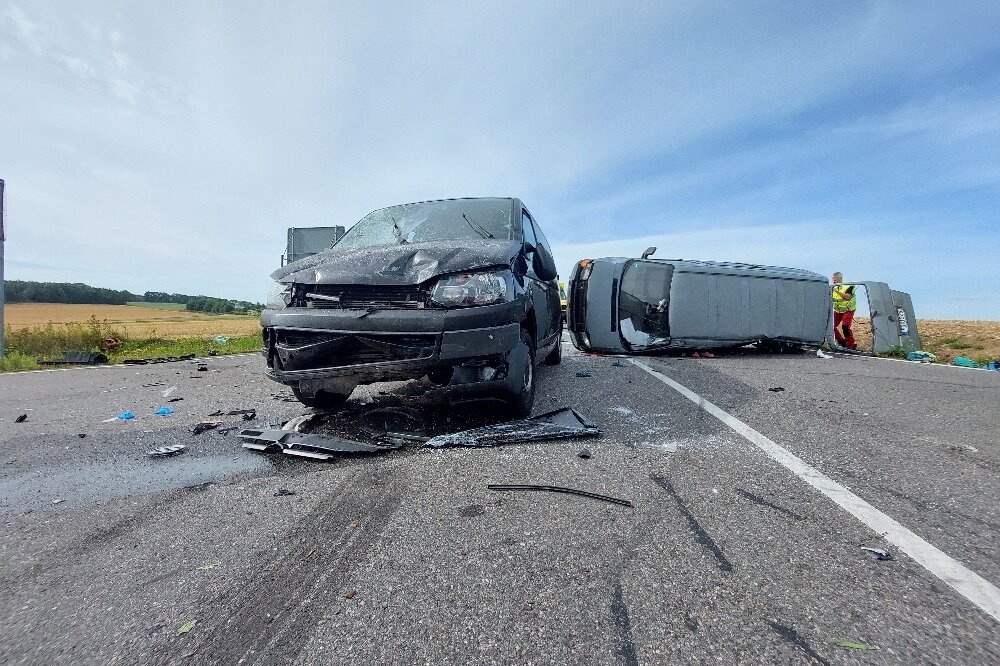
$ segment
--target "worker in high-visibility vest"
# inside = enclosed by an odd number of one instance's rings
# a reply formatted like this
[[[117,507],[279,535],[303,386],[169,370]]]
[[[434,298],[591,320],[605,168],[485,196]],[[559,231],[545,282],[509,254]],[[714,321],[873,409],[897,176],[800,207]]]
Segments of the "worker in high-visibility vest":
[[[831,278],[833,283],[832,294],[834,314],[834,331],[837,343],[842,346],[852,349],[857,349],[856,343],[851,326],[857,309],[857,300],[854,285],[843,285],[843,274],[836,271]]]

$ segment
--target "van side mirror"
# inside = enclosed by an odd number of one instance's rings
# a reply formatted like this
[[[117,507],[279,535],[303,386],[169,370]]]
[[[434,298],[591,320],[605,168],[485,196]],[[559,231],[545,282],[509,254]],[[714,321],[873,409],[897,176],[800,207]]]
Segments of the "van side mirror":
[[[654,254],[657,248],[655,246],[651,246],[646,249],[643,253],[641,259],[647,259]]]
[[[533,256],[532,266],[537,277],[544,281],[554,280],[558,275],[558,271],[553,258],[543,245],[538,245],[535,249]]]

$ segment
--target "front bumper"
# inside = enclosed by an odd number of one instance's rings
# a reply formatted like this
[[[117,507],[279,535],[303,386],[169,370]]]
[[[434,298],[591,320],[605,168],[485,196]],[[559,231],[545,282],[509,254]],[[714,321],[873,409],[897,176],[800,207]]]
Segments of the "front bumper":
[[[520,319],[517,315],[519,302],[456,310],[381,310],[370,314],[354,310],[327,310],[322,312],[301,308],[265,311],[262,316],[264,331],[264,353],[267,359],[266,376],[283,383],[329,378],[355,376],[361,381],[390,376],[418,375],[438,367],[459,365],[480,359],[501,358],[517,346],[520,339]]]

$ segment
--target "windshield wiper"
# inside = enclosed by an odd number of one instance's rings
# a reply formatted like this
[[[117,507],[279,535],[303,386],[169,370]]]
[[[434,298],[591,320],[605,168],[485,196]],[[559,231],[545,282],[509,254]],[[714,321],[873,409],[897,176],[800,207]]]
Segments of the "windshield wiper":
[[[465,213],[462,213],[462,216],[468,224],[484,238],[496,239],[494,238],[496,237],[481,225],[471,220],[467,217]]]
[[[393,224],[394,228],[394,234],[399,244],[406,244],[407,242],[403,235],[402,229],[397,221],[394,217],[390,215],[390,218]]]

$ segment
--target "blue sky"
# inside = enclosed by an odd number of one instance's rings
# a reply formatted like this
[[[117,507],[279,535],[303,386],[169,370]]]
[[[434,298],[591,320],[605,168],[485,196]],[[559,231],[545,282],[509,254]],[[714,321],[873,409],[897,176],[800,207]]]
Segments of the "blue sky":
[[[161,290],[261,300],[281,254],[287,226],[349,225],[373,209],[400,202],[458,196],[514,195],[525,199],[552,242],[563,275],[581,257],[636,254],[655,244],[661,256],[779,264],[888,283],[911,294],[920,317],[1000,319],[1000,3],[622,3],[343,3],[39,3],[0,0],[0,176],[8,182],[7,278],[76,281],[134,291]]]

